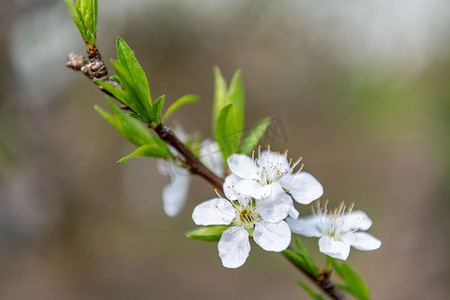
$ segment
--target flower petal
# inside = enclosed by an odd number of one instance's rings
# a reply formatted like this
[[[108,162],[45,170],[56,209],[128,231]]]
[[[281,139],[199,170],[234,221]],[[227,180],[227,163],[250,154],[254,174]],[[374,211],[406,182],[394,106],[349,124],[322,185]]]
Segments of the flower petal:
[[[197,225],[227,225],[231,223],[235,217],[236,213],[235,209],[230,201],[220,198],[215,198],[204,202],[200,204],[195,207],[193,212],[192,217],[194,221]]]
[[[245,228],[241,227],[230,227],[222,233],[221,238],[218,244],[219,256],[221,258],[223,266],[229,268],[238,268],[244,264],[249,254],[250,250],[249,234]]]
[[[292,208],[293,202],[290,196],[285,193],[282,189],[279,183],[275,183],[271,185],[272,187],[272,193],[268,197],[261,199],[256,200],[257,209],[257,213],[266,221],[270,222],[275,223],[279,222],[285,219]]]
[[[359,250],[367,251],[374,250],[378,249],[381,245],[381,241],[373,236],[367,233],[363,232],[349,232],[342,237],[342,240]]]
[[[303,204],[308,204],[322,196],[323,192],[323,188],[319,181],[310,174],[306,172],[300,172],[299,174],[287,176],[282,182],[282,186],[287,189],[292,196],[296,202]]]
[[[261,246],[264,250],[269,251],[279,252],[285,250],[289,246],[291,239],[291,232],[288,224],[284,221],[277,223],[272,223],[261,220],[255,224],[255,229],[253,234],[253,238],[256,243]]]
[[[344,231],[367,230],[371,227],[372,223],[372,220],[368,217],[366,213],[360,210],[356,210],[358,211],[353,211],[348,215],[345,217],[345,221],[343,225],[343,229]]]
[[[299,214],[292,201],[292,203],[289,211],[289,213],[288,213],[291,218],[296,219],[298,218]]]
[[[319,251],[331,257],[336,258],[341,260],[345,260],[348,258],[350,251],[350,245],[342,241],[337,241],[333,239],[328,236],[324,236],[319,239]]]
[[[164,187],[163,191],[162,191],[163,209],[166,214],[171,217],[178,215],[184,206],[186,201],[190,183],[190,173],[185,169],[177,166],[169,161],[163,160],[158,160],[158,168],[161,174],[165,175],[170,177],[170,183]]]
[[[271,185],[268,185],[264,186],[253,180],[241,180],[236,186],[236,191],[241,194],[251,196],[256,199],[261,199],[270,195],[272,189]]]
[[[265,151],[261,152],[261,154],[258,158],[257,162],[259,167],[269,167],[271,170],[275,167],[282,172],[286,172],[290,169],[288,160],[286,155],[269,151]]]
[[[227,162],[231,172],[240,177],[244,179],[259,179],[257,172],[257,168],[256,168],[254,160],[248,156],[241,154],[233,154],[227,158]]]
[[[222,178],[225,174],[225,169],[223,157],[219,146],[217,142],[211,139],[206,139],[202,141],[200,148],[199,153],[200,160],[218,176]]]
[[[320,227],[321,223],[317,217],[313,215],[309,215],[311,216],[308,216],[296,219],[291,218],[287,218],[286,221],[290,227],[292,231],[292,232],[303,235],[307,237],[320,237],[324,234],[321,233]]]
[[[233,174],[230,174],[230,175],[226,177],[224,182],[223,189],[226,197],[230,200],[236,200],[237,198],[236,186],[238,182],[242,180],[241,178]]]

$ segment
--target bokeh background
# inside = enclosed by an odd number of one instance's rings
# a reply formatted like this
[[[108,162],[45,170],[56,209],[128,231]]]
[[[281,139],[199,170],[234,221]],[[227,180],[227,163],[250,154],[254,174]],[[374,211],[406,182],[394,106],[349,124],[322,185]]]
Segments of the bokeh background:
[[[242,68],[246,90],[246,125],[250,126],[263,117],[270,116],[278,120],[284,133],[267,138],[273,148],[288,149],[292,155],[303,156],[306,170],[314,174],[324,185],[326,198],[334,205],[344,201],[368,212],[374,222],[370,232],[383,241],[382,248],[372,252],[351,251],[349,262],[357,267],[369,284],[374,299],[447,299],[449,294],[449,261],[448,257],[450,177],[450,4],[447,0],[349,1],[249,1],[99,0],[98,45],[106,61],[115,56],[114,43],[118,34],[131,46],[148,75],[153,98],[165,93],[168,104],[188,92],[198,94],[203,100],[176,113],[173,118],[189,132],[199,132],[205,137],[212,136],[209,128],[213,89],[212,66],[219,65],[228,80],[236,69]],[[296,283],[302,276],[280,255],[264,252],[254,244],[248,262],[239,270],[227,270],[221,266],[215,244],[190,240],[183,234],[195,226],[190,217],[194,205],[214,196],[213,189],[199,178],[194,178],[187,206],[178,218],[169,218],[162,213],[161,190],[169,180],[157,173],[155,161],[139,157],[119,166],[115,161],[133,151],[132,147],[94,111],[93,104],[107,107],[104,96],[83,76],[64,67],[66,53],[84,51],[82,41],[62,0],[13,0],[0,3],[0,299],[303,299],[308,297]],[[318,254],[316,239],[302,238],[322,266],[322,256]],[[310,212],[310,207],[299,207],[303,215]]]

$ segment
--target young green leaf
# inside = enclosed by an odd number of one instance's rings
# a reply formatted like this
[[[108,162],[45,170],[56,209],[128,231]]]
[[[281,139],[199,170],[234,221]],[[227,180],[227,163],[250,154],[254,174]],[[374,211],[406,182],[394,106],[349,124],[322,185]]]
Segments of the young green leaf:
[[[160,146],[156,144],[148,144],[150,145],[145,145],[141,146],[138,148],[132,153],[127,156],[124,157],[118,161],[118,163],[122,163],[133,157],[145,157],[162,158],[166,158],[172,155],[167,151],[167,149]]]
[[[232,154],[237,152],[239,138],[236,132],[234,113],[234,105],[230,103],[223,108],[218,117],[215,135],[225,161]]]
[[[306,248],[300,241],[296,236],[295,241],[295,243],[298,249],[297,252],[295,252],[289,249],[284,250],[283,252],[288,258],[291,261],[315,277],[319,276],[320,272],[318,267],[315,264],[311,256]]]
[[[111,64],[119,77],[123,88],[126,94],[125,100],[119,98],[122,102],[128,106],[135,112],[139,114],[144,119],[146,123],[150,123],[153,119],[153,114],[152,110],[142,103],[142,99],[139,95],[139,93],[136,89],[136,85],[131,74],[127,68],[123,66],[120,62],[111,60]],[[111,94],[115,95],[114,93]]]
[[[96,44],[95,43],[96,35],[97,17],[97,13],[98,7],[97,0],[77,0],[75,7],[79,12],[83,21],[84,25],[86,29],[86,39],[85,41],[92,45]]]
[[[148,144],[154,144],[161,148],[165,148],[167,152],[168,151],[164,141],[157,137],[152,135],[146,127],[142,126],[141,123],[126,115],[124,111],[115,105],[114,101],[108,97],[106,97],[109,104],[115,116],[113,116],[102,109],[98,106],[95,106],[95,109],[123,136],[130,142],[136,146],[140,146]]]
[[[189,103],[196,102],[198,101],[199,97],[195,95],[185,95],[177,100],[171,105],[169,107],[165,113],[163,117],[163,124],[171,115],[171,114],[181,107]]]
[[[228,226],[230,225],[211,225],[207,226],[199,227],[186,233],[186,236],[192,239],[208,241],[212,242],[216,242],[220,240],[223,231],[230,227]]]
[[[106,82],[101,80],[96,80],[95,83],[96,84],[100,86],[106,91],[111,94],[117,99],[128,106],[130,106],[128,104],[129,102],[128,95],[125,90],[121,89]]]
[[[255,148],[259,141],[264,135],[266,130],[270,124],[271,120],[270,118],[265,118],[258,122],[243,141],[240,147],[240,148],[239,152],[243,154],[248,154]]]
[[[350,293],[358,299],[361,300],[370,300],[370,293],[364,281],[357,271],[349,264],[345,262],[341,264],[334,259],[330,257],[327,258],[331,263],[334,269],[339,276],[347,285],[336,285],[339,289],[344,290]]]
[[[157,123],[160,123],[161,116],[161,112],[163,105],[165,101],[165,95],[162,95],[154,102],[152,107],[153,109],[153,114],[155,117],[154,121]]]
[[[214,75],[214,91],[213,114],[213,121],[212,119],[213,130],[215,130],[215,128],[219,114],[222,109],[226,104],[225,102],[225,98],[227,90],[227,85],[225,80],[221,72],[219,67],[215,66],[213,69]]]
[[[73,20],[81,35],[83,40],[86,41],[86,28],[82,17],[80,12],[79,11],[75,6],[73,0],[64,0],[67,7],[71,15]]]
[[[149,113],[146,114],[151,115],[151,106],[152,104],[149,86],[145,73],[139,64],[133,52],[125,42],[125,41],[118,36],[116,45],[117,49],[117,55],[119,63],[128,71],[127,75],[131,75],[132,86],[135,95],[143,108]],[[120,74],[118,74],[121,80],[122,81]]]
[[[235,124],[236,130],[242,134],[244,127],[244,105],[245,107],[244,98],[244,88],[242,78],[241,70],[237,70],[233,76],[227,93],[226,98],[227,103],[233,103],[235,112]],[[240,139],[241,136],[237,137]]]
[[[317,300],[327,300],[320,294],[315,292],[309,285],[302,281],[298,281],[298,284],[313,298]]]

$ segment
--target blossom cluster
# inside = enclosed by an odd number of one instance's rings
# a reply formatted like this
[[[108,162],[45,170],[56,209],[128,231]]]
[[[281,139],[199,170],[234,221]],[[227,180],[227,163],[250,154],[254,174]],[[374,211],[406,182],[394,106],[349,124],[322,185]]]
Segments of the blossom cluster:
[[[281,252],[289,247],[292,232],[311,237],[320,237],[319,248],[322,253],[335,258],[346,260],[351,246],[361,250],[373,250],[380,247],[381,242],[369,234],[357,231],[368,229],[372,223],[368,216],[361,211],[353,211],[351,207],[348,211],[343,205],[338,209],[329,213],[325,207],[321,210],[320,205],[314,215],[299,218],[299,214],[294,205],[294,201],[301,204],[309,204],[323,195],[323,188],[319,181],[312,175],[303,171],[303,164],[296,170],[302,159],[294,161],[288,158],[287,150],[284,154],[277,152],[272,152],[269,145],[268,151],[261,151],[259,147],[257,158],[254,151],[252,157],[241,154],[234,154],[228,157],[227,162],[231,174],[226,177],[223,188],[225,197],[220,196],[216,191],[218,197],[211,199],[196,206],[192,215],[194,222],[198,225],[229,225],[227,229],[223,231],[218,245],[219,255],[224,266],[228,268],[237,268],[244,264],[250,252],[250,237],[266,251]]]

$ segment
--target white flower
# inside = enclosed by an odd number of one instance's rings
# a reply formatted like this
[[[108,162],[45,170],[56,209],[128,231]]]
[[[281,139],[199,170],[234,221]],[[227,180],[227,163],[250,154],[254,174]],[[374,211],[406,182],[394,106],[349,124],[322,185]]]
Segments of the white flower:
[[[347,212],[343,202],[340,207],[332,212],[328,213],[325,205],[324,209],[321,209],[319,203],[317,212],[313,215],[297,219],[288,218],[287,222],[293,232],[309,237],[320,237],[319,242],[319,246],[320,252],[337,259],[346,260],[349,255],[351,246],[359,250],[369,251],[378,249],[381,245],[381,241],[369,234],[358,230],[367,230],[371,227],[372,223],[371,219],[362,211],[352,211],[353,204]]]
[[[194,222],[198,225],[232,225],[224,231],[218,244],[219,255],[224,266],[228,268],[238,268],[244,264],[250,252],[250,246],[249,237],[253,237],[254,241],[266,251],[280,252],[287,248],[291,239],[291,232],[288,225],[284,220],[287,217],[292,201],[282,190],[275,189],[269,197],[261,199],[252,199],[252,197],[237,194],[234,201],[222,198],[215,198],[207,201],[196,206],[192,215]]]
[[[163,210],[168,216],[173,217],[180,213],[186,201],[189,189],[191,179],[190,172],[186,169],[179,166],[173,162],[164,160],[160,160],[159,169],[160,173],[170,177],[170,183],[164,187],[162,194],[163,204]],[[210,139],[205,139],[201,144],[199,152],[200,160],[216,174],[220,177],[224,177],[225,170],[222,156],[218,143]],[[181,131],[176,134],[181,139],[187,139],[185,133]],[[177,154],[176,150],[172,149],[174,154]]]
[[[242,154],[233,154],[227,160],[229,168],[233,174],[226,177],[224,188],[224,193],[229,194],[228,189],[235,187],[237,191],[243,194],[249,195],[257,199],[264,197],[270,194],[274,186],[280,186],[291,195],[294,200],[302,204],[308,204],[317,199],[323,194],[323,186],[310,174],[305,172],[301,172],[302,166],[298,171],[294,172],[294,168],[300,163],[301,158],[294,163],[291,158],[288,162],[287,155],[287,151],[283,154],[271,152],[269,146],[267,151],[260,152],[260,147],[258,153],[258,158],[255,159],[253,151],[252,158]],[[292,205],[289,215],[297,218],[298,213]]]

